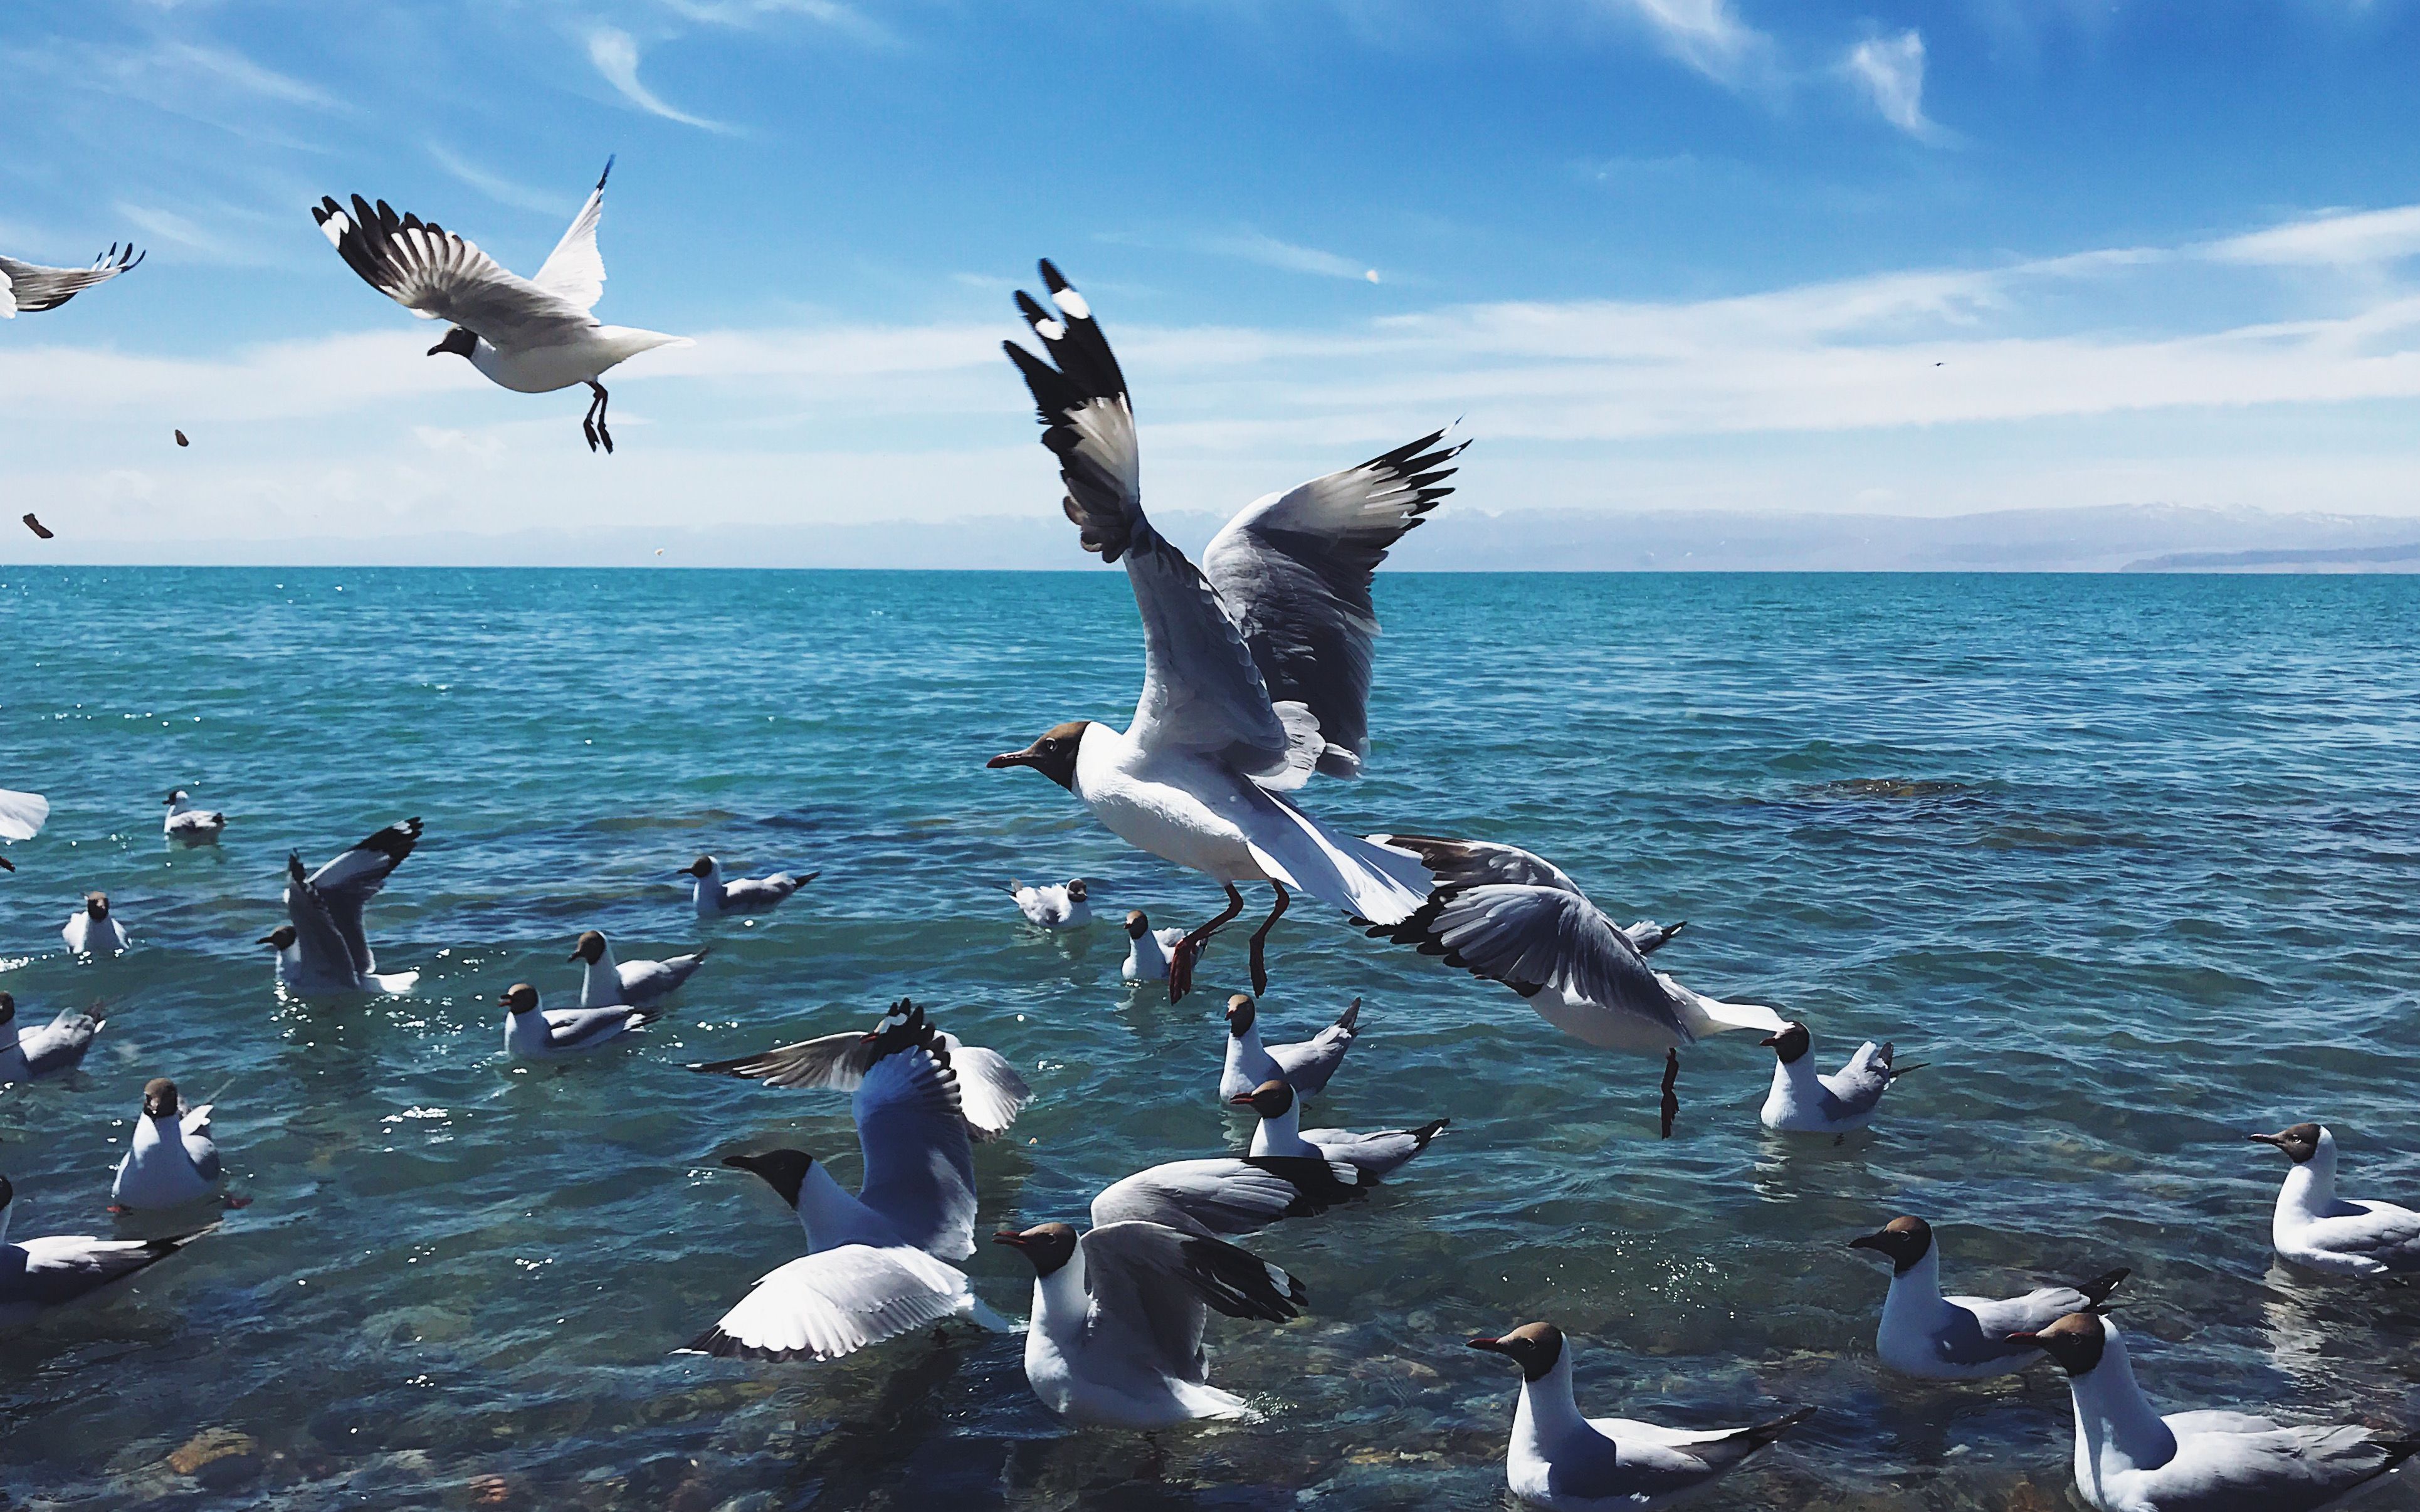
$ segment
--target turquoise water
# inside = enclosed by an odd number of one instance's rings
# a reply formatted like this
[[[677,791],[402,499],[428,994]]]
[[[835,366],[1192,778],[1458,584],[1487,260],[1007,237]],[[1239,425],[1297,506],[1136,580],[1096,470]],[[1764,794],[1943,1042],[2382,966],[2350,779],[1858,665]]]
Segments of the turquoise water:
[[[1827,1064],[1870,1035],[1932,1065],[1894,1090],[1872,1136],[1808,1147],[1758,1130],[1771,1056],[1738,1035],[1688,1055],[1677,1137],[1655,1139],[1654,1062],[1601,1056],[1554,1033],[1512,997],[1298,906],[1276,934],[1265,1023],[1306,1030],[1360,995],[1365,1028],[1320,1120],[1370,1128],[1451,1115],[1452,1130],[1365,1208],[1271,1229],[1253,1245],[1303,1278],[1313,1305],[1292,1326],[1219,1324],[1212,1379],[1264,1404],[1266,1424],[1138,1436],[1065,1428],[1026,1391],[1015,1339],[913,1336],[830,1365],[758,1365],[668,1356],[800,1243],[778,1200],[718,1156],[786,1140],[857,1169],[845,1101],[694,1076],[681,1063],[862,1024],[903,993],[1018,1064],[1039,1095],[1010,1140],[978,1150],[985,1224],[1077,1217],[1094,1191],[1141,1165],[1237,1144],[1248,1131],[1212,1096],[1241,941],[1212,948],[1202,991],[1178,1008],[1120,988],[1121,932],[1039,936],[993,884],[1086,874],[1102,911],[1197,922],[1216,889],[1116,843],[1047,781],[982,764],[1064,717],[1125,717],[1139,680],[1139,629],[1116,575],[7,569],[0,594],[0,784],[48,793],[54,817],[0,884],[0,980],[32,1018],[106,995],[115,1016],[79,1080],[0,1092],[0,1165],[21,1192],[15,1232],[108,1232],[107,1179],[148,1075],[223,1094],[216,1127],[245,1209],[133,1292],[0,1342],[0,1493],[47,1507],[1201,1508],[1495,1506],[1516,1378],[1461,1340],[1543,1316],[1575,1333],[1586,1407],[1708,1424],[1823,1409],[1706,1504],[1751,1509],[2068,1507],[2069,1412],[2053,1368],[1980,1388],[1921,1388],[1878,1376],[1869,1339],[1886,1273],[1845,1242],[1901,1211],[1936,1223],[1953,1282],[1982,1289],[2133,1264],[2120,1317],[2153,1395],[2175,1407],[2254,1403],[2332,1421],[2420,1419],[2420,1295],[2289,1276],[2268,1259],[2268,1211],[2284,1162],[2240,1135],[2312,1116],[2338,1131],[2352,1192],[2420,1202],[2420,579],[1953,577],[1386,577],[1371,777],[1305,795],[1340,824],[1499,837],[1544,851],[1618,913],[1692,921],[1657,963],[1702,990],[1776,1003],[1809,1021]],[[572,937],[594,925],[637,955],[701,938],[672,871],[704,849],[743,871],[821,867],[811,892],[754,927],[714,925],[710,965],[628,1051],[533,1071],[503,1060],[497,993],[516,980],[573,991]],[[424,970],[411,998],[302,1006],[276,996],[265,949],[289,847],[312,859],[413,813],[427,835],[370,914],[382,967]],[[68,962],[56,928],[87,887],[109,889],[138,947],[113,964]],[[232,815],[223,846],[163,851],[158,799],[173,784]],[[985,1297],[1021,1316],[1031,1273],[989,1245],[970,1264]]]

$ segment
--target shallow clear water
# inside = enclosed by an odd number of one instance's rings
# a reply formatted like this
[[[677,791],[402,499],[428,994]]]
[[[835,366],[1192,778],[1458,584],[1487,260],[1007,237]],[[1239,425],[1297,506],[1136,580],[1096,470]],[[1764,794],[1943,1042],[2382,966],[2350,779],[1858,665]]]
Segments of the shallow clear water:
[[[1129,1169],[1239,1142],[1247,1130],[1212,1095],[1240,941],[1213,947],[1202,990],[1179,1008],[1121,990],[1117,928],[1051,938],[1026,930],[994,883],[1086,874],[1103,911],[1197,922],[1216,889],[1119,845],[1046,780],[981,764],[1063,717],[1125,717],[1140,674],[1134,609],[1117,576],[10,569],[0,590],[0,784],[47,792],[54,817],[0,884],[0,978],[32,1019],[104,995],[115,1017],[80,1079],[0,1093],[0,1165],[21,1190],[16,1233],[108,1231],[107,1177],[148,1075],[223,1094],[216,1126],[246,1209],[131,1293],[0,1342],[0,1492],[47,1507],[1483,1507],[1498,1504],[1513,1372],[1461,1340],[1543,1316],[1574,1332],[1587,1406],[1711,1425],[1814,1402],[1819,1417],[1708,1499],[1731,1508],[2042,1508],[2069,1506],[2066,1392],[2049,1366],[1989,1387],[1921,1389],[1877,1375],[1869,1341],[1884,1268],[1844,1242],[1900,1211],[1936,1222],[1955,1282],[1982,1289],[2133,1264],[2120,1319],[2161,1400],[2340,1419],[2420,1419],[2420,1294],[2291,1277],[2268,1260],[2268,1213],[2283,1161],[2240,1135],[2313,1116],[2337,1130],[2355,1193],[2420,1200],[2420,579],[1951,577],[1386,577],[1372,776],[1305,798],[1340,824],[1503,837],[1559,859],[1617,912],[1692,921],[1658,964],[1704,990],[1779,1004],[1810,1022],[1827,1064],[1870,1035],[1932,1065],[1893,1091],[1874,1134],[1841,1145],[1778,1142],[1756,1126],[1771,1057],[1741,1035],[1688,1055],[1677,1137],[1654,1138],[1655,1063],[1589,1052],[1509,995],[1298,906],[1277,934],[1268,1022],[1305,1031],[1361,995],[1365,1029],[1321,1119],[1363,1128],[1451,1115],[1452,1130],[1364,1209],[1276,1228],[1253,1243],[1310,1287],[1312,1311],[1288,1327],[1220,1323],[1213,1379],[1264,1404],[1267,1423],[1140,1437],[1064,1428],[1027,1393],[1014,1339],[907,1338],[830,1365],[764,1366],[667,1355],[800,1244],[777,1199],[717,1156],[789,1140],[856,1172],[845,1101],[695,1076],[682,1063],[863,1024],[903,993],[1019,1064],[1039,1095],[1011,1139],[978,1151],[985,1222],[1065,1217]],[[713,926],[717,954],[666,1019],[626,1051],[533,1071],[502,1058],[496,994],[518,979],[574,990],[573,935],[596,925],[638,955],[701,937],[671,872],[704,849],[742,870],[821,867],[812,892],[754,927]],[[425,971],[410,999],[284,1003],[263,948],[289,847],[313,859],[411,813],[428,833],[370,915],[382,966]],[[56,928],[86,887],[108,888],[138,948],[106,964],[65,960]],[[233,817],[217,849],[163,851],[158,799],[174,783]],[[1030,1277],[989,1245],[970,1265],[991,1302],[1022,1315]]]

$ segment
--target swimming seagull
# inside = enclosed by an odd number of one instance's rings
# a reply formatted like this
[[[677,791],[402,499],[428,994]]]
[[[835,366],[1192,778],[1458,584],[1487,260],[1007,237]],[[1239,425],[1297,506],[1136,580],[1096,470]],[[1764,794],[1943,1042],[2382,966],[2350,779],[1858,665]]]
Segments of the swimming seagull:
[[[1851,1248],[1876,1250],[1891,1261],[1895,1271],[1883,1306],[1877,1336],[1877,1352],[1884,1365],[1905,1375],[1932,1380],[1973,1381],[2014,1373],[2033,1362],[2036,1353],[2029,1346],[2010,1342],[2010,1335],[2044,1328],[2065,1315],[2100,1308],[2130,1273],[2123,1267],[2070,1286],[2044,1287],[2013,1298],[1945,1297],[1941,1291],[1939,1253],[1930,1226],[1918,1218],[1901,1215],[1875,1232],[1851,1241]]]
[[[1819,1075],[1810,1057],[1811,1038],[1804,1024],[1792,1022],[1761,1042],[1775,1049],[1776,1063],[1772,1086],[1760,1115],[1763,1126],[1776,1132],[1840,1134],[1868,1128],[1885,1091],[1899,1078],[1923,1067],[1921,1062],[1895,1068],[1893,1044],[1866,1041],[1838,1073]]]
[[[48,1026],[21,1031],[13,995],[0,990],[0,1083],[24,1082],[62,1073],[78,1068],[104,1023],[98,1010],[92,1012],[64,1009]]]
[[[1256,1006],[1250,995],[1232,995],[1226,1011],[1228,1033],[1218,1095],[1231,1101],[1249,1093],[1267,1080],[1282,1080],[1299,1096],[1315,1096],[1325,1088],[1357,1037],[1360,999],[1357,996],[1334,1023],[1309,1041],[1264,1048],[1258,1033]]]
[[[307,873],[298,853],[288,853],[288,884],[282,897],[290,920],[257,941],[277,949],[276,980],[294,992],[371,992],[400,995],[412,989],[419,971],[380,974],[364,931],[364,909],[400,864],[412,854],[424,829],[416,816],[375,832],[316,871]]]
[[[1471,1337],[1467,1346],[1505,1356],[1520,1365],[1524,1378],[1507,1452],[1506,1470],[1508,1489],[1523,1502],[1554,1512],[1613,1512],[1617,1508],[1653,1508],[1718,1478],[1813,1414],[1810,1407],[1750,1427],[1688,1431],[1624,1418],[1584,1418],[1575,1401],[1570,1349],[1561,1331],[1549,1321],[1526,1323],[1499,1336]]]
[[[508,1054],[519,1058],[554,1058],[597,1050],[660,1016],[657,1011],[621,1005],[566,1010],[540,1010],[537,989],[527,983],[516,983],[496,1000],[506,1009],[504,1046]]]
[[[2013,1335],[2011,1339],[2047,1351],[2068,1374],[2076,1422],[2075,1477],[2082,1499],[2101,1512],[2314,1512],[2339,1504],[2351,1492],[2397,1468],[2420,1447],[2420,1439],[2383,1437],[2366,1426],[2286,1426],[2270,1419],[2229,1411],[2203,1411],[2160,1415],[2136,1383],[2119,1331],[2106,1318],[2077,1311],[2037,1332]]]
[[[129,937],[120,920],[113,916],[108,897],[105,892],[94,891],[86,894],[83,905],[65,921],[61,933],[70,951],[78,955],[120,953],[129,948]]]
[[[648,1007],[675,991],[698,969],[709,953],[710,947],[660,961],[638,960],[618,963],[603,933],[592,930],[580,934],[570,960],[584,963],[581,1007],[590,1009],[621,1005]]]
[[[223,1165],[210,1133],[211,1103],[185,1109],[174,1080],[155,1077],[145,1086],[141,1115],[114,1177],[112,1206],[126,1211],[176,1208],[209,1196],[223,1176]]]
[[[1080,1235],[1063,1222],[996,1233],[994,1242],[1015,1248],[1032,1264],[1036,1276],[1024,1357],[1025,1372],[1037,1399],[1074,1423],[1148,1430],[1197,1419],[1250,1420],[1258,1416],[1240,1396],[1208,1385],[1203,1336],[1209,1314],[1280,1322],[1297,1317],[1308,1296],[1289,1273],[1235,1246],[1156,1223],[1121,1221]]]
[[[1222,1239],[1248,1236],[1284,1219],[1311,1216],[1365,1197],[1378,1180],[1346,1161],[1309,1156],[1214,1157],[1166,1163],[1123,1178],[1094,1196],[1089,1211],[1094,1229],[1124,1221],[1152,1222],[1199,1236]]]
[[[1026,920],[1038,927],[1052,930],[1081,926],[1092,921],[1087,883],[1078,877],[1062,885],[1026,886],[1013,879],[1005,886]]]
[[[333,246],[363,279],[424,319],[446,319],[453,328],[427,354],[458,353],[501,387],[527,394],[552,392],[584,382],[593,392],[582,431],[592,451],[614,449],[605,419],[609,394],[597,380],[603,373],[634,355],[659,347],[693,346],[690,338],[599,323],[592,314],[607,275],[596,242],[610,159],[596,187],[537,274],[527,280],[509,272],[470,241],[438,225],[353,194],[349,213],[330,196],[311,212]]]
[[[1421,1152],[1450,1120],[1442,1117],[1418,1128],[1362,1133],[1327,1129],[1297,1130],[1299,1110],[1294,1091],[1284,1081],[1272,1079],[1250,1091],[1230,1099],[1231,1103],[1250,1107],[1260,1119],[1249,1150],[1251,1155],[1313,1157],[1351,1164],[1372,1179],[1385,1179]]]
[[[1127,982],[1166,980],[1169,975],[1171,955],[1184,940],[1186,931],[1171,928],[1154,931],[1146,915],[1140,910],[1130,910],[1125,917],[1125,929],[1130,940],[1129,951],[1121,966],[1121,978]]]
[[[1265,993],[1264,939],[1296,889],[1374,923],[1399,922],[1428,894],[1429,877],[1410,856],[1329,830],[1284,797],[1316,773],[1357,777],[1363,758],[1375,621],[1370,581],[1388,550],[1448,494],[1449,462],[1462,451],[1435,432],[1355,467],[1255,501],[1213,538],[1199,568],[1155,531],[1141,508],[1137,436],[1124,375],[1084,301],[1047,260],[1039,269],[1058,311],[1055,316],[1020,292],[1016,300],[1049,360],[1004,343],[1032,393],[1068,492],[1063,506],[1086,550],[1125,566],[1145,629],[1142,695],[1125,732],[1085,719],[1057,724],[1026,748],[992,758],[989,767],[1032,766],[1078,796],[1109,830],[1140,848],[1221,883],[1226,909],[1182,939],[1168,977],[1171,1002],[1186,995],[1202,943],[1243,910],[1237,880],[1269,882],[1276,903],[1249,942],[1252,990]]]
[[[171,791],[165,801],[166,812],[163,822],[163,835],[190,845],[215,842],[225,825],[226,816],[221,811],[199,810],[191,806],[188,792],[179,788]]]
[[[2291,1162],[2273,1215],[2273,1243],[2279,1256],[2290,1263],[2322,1273],[2364,1275],[2420,1273],[2420,1212],[2382,1202],[2345,1200],[2335,1195],[2337,1149],[2331,1130],[2306,1121],[2277,1134],[2247,1135],[2249,1139],[2277,1147]]]
[[[777,906],[820,874],[816,871],[803,873],[775,872],[760,879],[724,880],[719,862],[711,856],[702,856],[675,874],[692,878],[693,903],[699,918],[717,918],[727,914],[763,912]]]
[[[1372,836],[1372,841],[1416,854],[1437,879],[1437,888],[1419,909],[1393,927],[1374,926],[1369,931],[1510,988],[1553,1026],[1597,1048],[1666,1057],[1659,1128],[1669,1138],[1677,1112],[1678,1051],[1704,1037],[1735,1029],[1778,1032],[1786,1024],[1771,1007],[1709,998],[1648,967],[1644,959],[1684,927],[1642,921],[1624,929],[1601,911],[1560,868],[1519,847],[1484,841],[1401,834]]]
[[[0,318],[14,318],[19,312],[35,313],[56,308],[85,289],[109,280],[139,265],[146,255],[128,243],[122,249],[115,243],[89,267],[79,269],[50,268],[0,255]]]
[[[7,1239],[15,1190],[6,1177],[0,1177],[0,1325],[19,1326],[32,1321],[48,1310],[79,1301],[142,1271],[217,1228],[218,1224],[163,1239],[127,1241],[83,1236],[47,1236],[9,1242]]]
[[[926,1022],[923,1009],[905,997],[892,1005],[871,1032],[843,1032],[780,1046],[758,1054],[692,1065],[693,1071],[756,1081],[771,1088],[856,1092],[881,1049],[886,1030]],[[954,1075],[970,1138],[980,1143],[1002,1135],[1032,1099],[1032,1090],[1005,1058],[991,1049],[966,1044],[953,1034],[936,1031]]]

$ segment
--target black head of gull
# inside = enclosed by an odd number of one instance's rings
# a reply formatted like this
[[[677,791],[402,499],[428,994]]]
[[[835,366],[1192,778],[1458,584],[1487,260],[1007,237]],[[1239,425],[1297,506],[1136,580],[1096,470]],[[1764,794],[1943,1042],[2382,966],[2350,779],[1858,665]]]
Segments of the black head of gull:
[[[1071,902],[1082,903],[1088,900],[1088,885],[1082,878],[1073,878],[1067,883],[1065,890]]]
[[[583,962],[593,964],[600,960],[606,949],[606,939],[598,931],[588,931],[579,935],[574,952],[567,958],[572,961]]]
[[[5,1026],[14,1022],[16,1011],[13,995],[4,991],[0,991],[0,1026]]]
[[[2009,1342],[2031,1345],[2045,1350],[2071,1379],[2088,1374],[2100,1365],[2107,1343],[2106,1327],[2102,1319],[2091,1311],[2070,1314],[2039,1332],[2009,1335]]]
[[[92,918],[98,920],[106,919],[109,916],[109,900],[104,892],[95,891],[87,894],[85,901],[85,913]]]
[[[986,763],[987,768],[1001,768],[1022,765],[1035,768],[1062,786],[1072,791],[1078,748],[1090,721],[1070,721],[1054,726],[1023,750],[996,755]]]
[[[176,1118],[180,1108],[178,1088],[173,1080],[163,1077],[153,1079],[147,1083],[144,1091],[143,1110],[146,1116],[153,1118]]]
[[[14,1192],[13,1185],[6,1176],[0,1176],[0,1214],[5,1214],[12,1205]]]
[[[177,803],[186,800],[189,795],[185,789],[178,788],[171,791],[163,801],[163,806],[174,807]]]
[[[702,855],[687,867],[678,870],[675,874],[704,878],[710,874],[717,865],[715,858],[710,856]]]
[[[1125,921],[1125,929],[1130,939],[1139,940],[1151,931],[1147,916],[1141,910],[1128,910]]]
[[[470,358],[475,349],[478,339],[476,333],[466,328],[456,326],[448,331],[444,337],[428,350],[427,355],[433,356],[449,353]]]
[[[535,1011],[538,1007],[538,993],[533,985],[526,983],[516,983],[498,998],[498,1002],[511,1012],[517,1014]]]
[[[1033,1266],[1038,1278],[1047,1277],[1063,1267],[1076,1251],[1078,1241],[1077,1232],[1067,1224],[1054,1222],[1041,1225],[1022,1231],[1001,1230],[995,1234],[993,1242],[1017,1249]]]
[[[725,1166],[753,1172],[773,1188],[790,1207],[796,1208],[801,1186],[814,1160],[809,1153],[793,1149],[779,1149],[758,1153],[725,1156],[721,1163]]]
[[[1270,1079],[1249,1092],[1241,1094],[1230,1100],[1232,1105],[1249,1105],[1262,1119],[1280,1118],[1294,1106],[1295,1097],[1292,1088],[1283,1080]]]
[[[2297,1165],[2306,1163],[2316,1156],[2323,1132],[2321,1126],[2313,1122],[2303,1122],[2275,1134],[2254,1134],[2247,1136],[2248,1140],[2272,1145],[2283,1151]]]
[[[1224,1014],[1232,1037],[1240,1038],[1253,1029],[1256,1020],[1256,1006],[1251,995],[1238,993],[1231,996]]]
[[[259,938],[256,943],[271,945],[281,951],[292,948],[298,938],[296,930],[289,924],[283,924],[278,926],[270,933]]]
[[[1850,1248],[1876,1250],[1893,1261],[1895,1273],[1903,1274],[1923,1259],[1932,1245],[1931,1230],[1924,1220],[1911,1216],[1900,1216],[1892,1220],[1881,1229],[1850,1242]]]
[[[1761,1039],[1759,1043],[1773,1048],[1779,1062],[1786,1064],[1792,1063],[1808,1053],[1811,1046],[1811,1036],[1804,1024],[1792,1021],[1780,1033]]]
[[[1497,1337],[1477,1336],[1467,1340],[1468,1347],[1502,1354],[1520,1365],[1527,1381],[1537,1381],[1553,1371],[1563,1350],[1563,1335],[1553,1323],[1540,1321],[1524,1324]]]

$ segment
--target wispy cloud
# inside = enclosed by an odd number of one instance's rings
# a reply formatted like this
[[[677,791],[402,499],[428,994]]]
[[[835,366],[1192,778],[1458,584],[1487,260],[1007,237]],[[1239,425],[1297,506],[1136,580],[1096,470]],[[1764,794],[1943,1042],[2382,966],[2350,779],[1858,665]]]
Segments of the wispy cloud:
[[[189,75],[199,72],[249,94],[282,101],[322,108],[333,108],[336,103],[334,98],[318,86],[267,68],[230,49],[182,42],[163,43],[155,55],[159,67]]]
[[[1917,30],[1910,29],[1894,38],[1872,38],[1854,46],[1844,60],[1843,69],[1869,95],[1882,117],[1916,139],[1931,142],[1943,141],[1945,132],[1924,114],[1922,102],[1926,60],[1925,45]]]
[[[663,7],[675,14],[694,22],[734,27],[744,27],[783,16],[800,16],[869,43],[889,44],[896,39],[889,29],[849,6],[831,0],[662,0]]]
[[[684,113],[658,97],[643,84],[638,75],[640,57],[638,46],[628,33],[611,27],[597,27],[589,34],[587,40],[589,58],[601,76],[635,106],[659,116],[715,132],[728,132],[733,129],[721,123]]]
[[[1283,241],[1253,229],[1232,234],[1205,237],[1197,243],[1198,250],[1284,270],[1376,284],[1381,281],[1379,271],[1356,259],[1322,250]]]
[[[2222,261],[2250,264],[2348,266],[2393,261],[2420,254],[2420,205],[2362,212],[2335,212],[2207,244],[2205,254]]]
[[[576,203],[566,195],[551,194],[499,176],[456,154],[441,143],[432,141],[426,145],[430,157],[444,172],[500,204],[533,211],[569,214]]]
[[[187,215],[154,206],[140,205],[121,200],[113,205],[114,213],[154,240],[167,242],[184,250],[189,259],[243,266],[257,265],[266,261],[259,249],[236,241],[210,230]]]
[[[1741,20],[1730,0],[1607,0],[1616,9],[1632,14],[1649,25],[1667,51],[1685,64],[1719,83],[1736,85],[1757,81],[1770,67],[1772,39]]]

